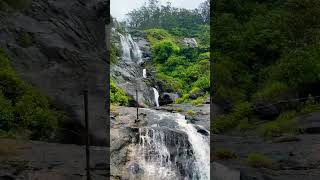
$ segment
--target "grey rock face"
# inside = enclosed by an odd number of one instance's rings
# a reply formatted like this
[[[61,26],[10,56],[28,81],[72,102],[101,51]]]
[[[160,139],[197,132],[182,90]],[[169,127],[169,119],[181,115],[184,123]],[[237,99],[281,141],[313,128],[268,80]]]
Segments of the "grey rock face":
[[[302,119],[300,121],[302,124],[300,128],[300,129],[306,133],[311,134],[320,134],[320,114],[318,111],[317,113],[313,113],[309,114],[306,116],[302,117]]]
[[[193,38],[185,38],[184,37],[183,42],[186,46],[193,47],[193,48],[198,47],[197,41]]]
[[[211,165],[211,179],[216,180],[240,180],[240,171],[235,170],[225,166],[216,162],[212,162]]]
[[[154,90],[153,92],[152,86],[154,79],[150,72],[151,70],[145,67],[145,65],[151,62],[151,58],[150,45],[141,33],[134,33],[132,36],[133,39],[137,44],[142,54],[142,63],[139,63],[127,61],[119,57],[117,64],[111,66],[111,74],[112,78],[116,81],[117,85],[123,89],[132,99],[136,104],[136,89],[138,92],[138,103],[140,107],[151,107],[156,106],[154,95]],[[113,33],[113,42],[120,42],[120,37],[115,33]],[[143,78],[143,69],[146,68],[147,78]],[[121,55],[121,43],[117,47]]]
[[[40,0],[34,0],[29,8],[23,13],[6,14],[1,12],[0,29],[0,41],[2,45],[6,46],[10,53],[13,67],[24,80],[43,91],[54,102],[55,106],[67,112],[71,120],[66,124],[72,124],[68,127],[73,127],[79,125],[83,126],[84,122],[83,103],[82,91],[86,88],[89,90],[89,108],[90,130],[93,144],[106,144],[108,140],[106,137],[107,118],[105,105],[106,105],[107,68],[105,34],[105,7],[101,0],[76,1],[78,0],[58,0],[54,1]],[[33,44],[27,47],[22,47],[17,40],[22,33],[27,33],[34,38]],[[75,136],[70,143],[83,143],[82,141],[84,134],[83,128],[72,129],[80,133],[83,137]]]

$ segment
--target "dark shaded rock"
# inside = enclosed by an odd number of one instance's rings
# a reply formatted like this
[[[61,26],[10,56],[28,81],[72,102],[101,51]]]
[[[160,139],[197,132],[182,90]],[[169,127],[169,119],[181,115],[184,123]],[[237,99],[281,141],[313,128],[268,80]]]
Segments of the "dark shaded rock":
[[[162,105],[173,104],[171,103],[175,102],[176,99],[180,97],[179,96],[177,93],[168,93],[166,92],[162,94],[159,99],[159,103],[162,107]]]
[[[278,111],[277,107],[270,103],[258,102],[259,103],[254,103],[253,107],[254,113],[261,117],[263,119],[268,119],[277,117],[279,114],[279,109]]]
[[[286,135],[279,137],[272,140],[273,143],[280,143],[287,142],[300,141],[300,140],[297,136],[289,135]]]
[[[129,167],[131,173],[135,175],[143,174],[144,172],[144,171],[140,166],[138,163],[132,163]]]
[[[209,132],[207,130],[200,128],[197,130],[197,132],[206,136],[209,136]]]
[[[320,134],[320,112],[315,112],[317,113],[312,113],[307,115],[300,118],[299,122],[301,122],[300,128],[304,133],[311,134]]]
[[[202,96],[206,93],[204,92],[200,91],[202,92],[193,93],[189,94],[189,98],[192,99],[197,99],[197,98]]]
[[[83,91],[85,88],[89,89],[89,106],[90,132],[92,144],[107,145],[108,141],[106,130],[107,125],[105,103],[106,99],[107,69],[105,34],[105,17],[102,12],[105,8],[101,0],[90,0],[86,1],[70,0],[67,1],[63,0],[50,1],[44,0],[35,0],[25,11],[12,14],[2,13],[0,21],[0,38],[0,44],[6,47],[12,60],[12,65],[22,79],[40,89],[44,94],[48,95],[58,109],[67,112],[71,123],[75,123],[84,127],[83,114]],[[31,34],[33,39],[32,44],[28,47],[22,46],[17,41],[22,34]],[[69,138],[67,143],[78,143],[83,144],[82,138],[85,134],[84,128],[74,129],[69,130],[80,131],[80,136],[73,138]]]

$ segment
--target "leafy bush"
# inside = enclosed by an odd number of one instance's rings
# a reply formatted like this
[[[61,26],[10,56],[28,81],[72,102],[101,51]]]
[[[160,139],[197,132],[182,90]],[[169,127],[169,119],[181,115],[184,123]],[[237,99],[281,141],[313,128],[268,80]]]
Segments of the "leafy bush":
[[[49,138],[55,131],[58,125],[59,114],[50,106],[48,98],[35,89],[23,82],[17,75],[10,65],[8,56],[2,48],[0,51],[0,64],[3,65],[0,70],[0,104],[1,108],[0,113],[1,124],[0,129],[4,130],[8,132],[18,131],[19,128],[27,129],[31,131],[31,138],[36,140],[45,139]]]
[[[152,45],[153,45],[162,40],[167,39],[172,39],[172,35],[171,37],[170,33],[163,29],[149,29],[145,31],[147,34],[147,38]]]
[[[231,150],[227,149],[219,149],[214,152],[214,157],[218,158],[219,159],[233,159],[237,157],[235,153]]]
[[[313,97],[314,96],[309,95],[306,101],[306,103],[305,101],[302,105],[302,107],[300,107],[300,112],[304,114],[306,113],[310,113],[315,111],[320,110],[320,106],[315,100]]]
[[[222,133],[230,129],[235,127],[238,124],[237,119],[233,118],[235,117],[231,115],[222,115],[212,120],[211,127],[211,131],[216,134]]]
[[[160,72],[156,74],[156,78],[162,86],[163,90],[163,91],[168,92],[178,92],[183,93],[183,83],[180,79],[169,76],[164,74],[165,73]]]
[[[180,48],[173,42],[170,40],[163,40],[158,43],[156,43],[152,49],[153,59],[157,62],[162,64],[166,62],[169,57],[173,54],[179,52]]]
[[[124,90],[118,87],[117,86],[113,80],[111,78],[110,80],[110,102],[113,103],[118,103],[120,105],[128,105],[129,99]]]
[[[233,109],[233,113],[235,117],[236,118],[240,119],[248,117],[252,114],[252,107],[250,103],[248,102],[240,102],[236,104]]]
[[[298,122],[296,118],[298,114],[297,113],[296,111],[289,111],[281,114],[279,116],[276,120],[269,122],[263,125],[262,126],[259,130],[259,132],[262,136],[267,137],[276,137],[281,135],[284,133],[289,133],[293,134],[298,133],[298,127],[297,129]]]
[[[253,154],[249,154],[246,160],[249,165],[256,168],[271,168],[275,165],[274,164],[273,160],[270,159],[264,155],[259,153],[251,153]]]
[[[319,63],[320,55],[320,47],[308,47],[292,51],[283,58],[275,65],[270,69],[270,78],[273,80],[283,81],[287,82],[290,87],[297,88],[305,85],[303,84],[320,82],[320,78],[319,74],[320,70],[320,61]]]
[[[280,95],[284,94],[284,93],[289,91],[290,90],[288,86],[285,83],[281,82],[273,82],[266,85],[265,86],[262,90],[258,91],[253,97],[257,100],[267,101],[274,100]]]
[[[55,111],[50,109],[50,105],[48,99],[35,89],[30,89],[17,101],[15,109],[20,121],[19,122],[20,126],[30,129],[32,131],[31,138],[36,139],[41,138],[39,139],[44,139],[50,137],[53,132],[55,131],[58,126],[58,116]]]
[[[11,102],[4,97],[0,95],[0,129],[7,131],[14,125],[14,108],[12,106]]]

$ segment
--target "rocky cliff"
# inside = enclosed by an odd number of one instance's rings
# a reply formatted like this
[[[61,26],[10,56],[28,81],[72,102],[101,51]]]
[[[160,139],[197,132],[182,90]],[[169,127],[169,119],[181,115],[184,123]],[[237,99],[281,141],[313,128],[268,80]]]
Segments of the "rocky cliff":
[[[56,107],[67,112],[69,119],[64,125],[66,129],[77,132],[81,136],[65,133],[64,141],[70,143],[82,143],[84,133],[83,128],[84,121],[83,104],[83,97],[82,92],[86,87],[89,91],[89,108],[90,128],[94,144],[106,144],[108,139],[106,132],[107,127],[106,104],[107,69],[105,34],[105,17],[107,13],[106,3],[99,0],[33,0],[22,10],[14,9],[2,2],[1,4],[5,7],[0,12],[0,44],[7,49],[12,60],[13,67],[24,80],[38,88],[51,98]]]

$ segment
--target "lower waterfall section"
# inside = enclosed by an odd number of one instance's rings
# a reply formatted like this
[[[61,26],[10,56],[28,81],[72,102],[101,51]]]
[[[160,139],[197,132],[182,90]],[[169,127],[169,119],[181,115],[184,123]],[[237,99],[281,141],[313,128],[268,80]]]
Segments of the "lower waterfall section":
[[[210,166],[209,161],[210,157],[209,136],[205,136],[197,132],[197,130],[193,124],[188,123],[183,115],[176,113],[170,113],[146,109],[142,110],[151,111],[156,115],[152,119],[148,119],[148,126],[139,128],[139,136],[136,147],[132,155],[134,164],[143,172],[138,179],[137,177],[130,179],[167,180],[174,180],[178,179],[189,180],[208,180],[210,177]]]

